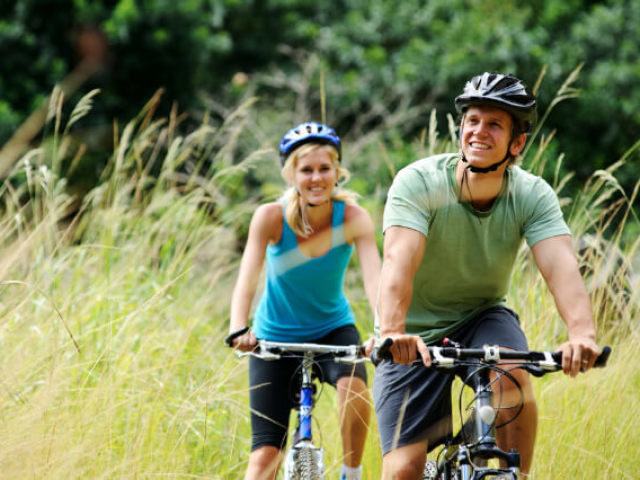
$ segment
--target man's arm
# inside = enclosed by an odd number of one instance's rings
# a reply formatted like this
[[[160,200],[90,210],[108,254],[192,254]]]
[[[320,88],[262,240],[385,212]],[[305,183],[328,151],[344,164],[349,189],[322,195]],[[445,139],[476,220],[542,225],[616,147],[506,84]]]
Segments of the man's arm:
[[[563,353],[562,357],[563,371],[575,377],[580,371],[585,371],[592,367],[599,353],[599,349],[596,343],[590,300],[578,267],[571,240],[570,235],[559,235],[540,241],[533,245],[532,250],[536,263],[554,298],[558,312],[567,325],[569,340],[561,345],[558,349]]]
[[[416,358],[416,353],[419,352],[426,366],[430,364],[429,354],[425,344],[419,336],[405,334],[405,324],[406,316],[412,297],[414,276],[422,260],[425,247],[426,239],[423,234],[411,229],[396,226],[390,228],[385,232],[383,261],[377,307],[378,312],[380,335],[381,340],[388,337],[393,338],[394,342],[390,350],[396,363],[411,364]]]

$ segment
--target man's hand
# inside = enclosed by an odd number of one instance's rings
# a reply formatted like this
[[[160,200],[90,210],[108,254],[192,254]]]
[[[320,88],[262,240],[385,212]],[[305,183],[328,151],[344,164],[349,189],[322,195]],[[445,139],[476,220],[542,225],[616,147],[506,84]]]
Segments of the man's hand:
[[[394,341],[389,350],[393,357],[393,362],[407,365],[411,364],[420,356],[424,365],[427,367],[431,366],[431,360],[428,348],[420,336],[404,334],[400,334],[396,335],[388,335]]]
[[[600,354],[600,350],[592,336],[577,336],[564,343],[559,346],[558,350],[562,352],[562,368],[564,373],[574,377],[578,375],[578,373],[587,371],[593,367],[595,361]]]

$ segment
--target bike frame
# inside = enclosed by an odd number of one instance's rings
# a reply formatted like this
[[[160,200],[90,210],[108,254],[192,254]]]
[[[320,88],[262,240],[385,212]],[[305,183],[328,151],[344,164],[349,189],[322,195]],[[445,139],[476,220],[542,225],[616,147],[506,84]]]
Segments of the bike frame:
[[[475,391],[474,416],[472,425],[473,437],[470,442],[464,439],[465,424],[456,437],[447,440],[434,472],[426,467],[424,479],[441,480],[479,480],[487,478],[495,478],[517,480],[520,472],[520,454],[516,451],[505,452],[496,445],[495,421],[496,415],[494,408],[490,374],[492,370],[498,375],[508,375],[507,367],[523,369],[538,377],[561,369],[562,360],[560,352],[502,350],[497,346],[486,346],[481,349],[468,349],[457,346],[447,346],[443,347],[431,346],[429,350],[432,360],[432,368],[455,375],[460,367],[477,368],[464,382]],[[393,342],[389,337],[372,353],[372,362],[375,366],[384,359],[393,360],[388,350]],[[606,346],[594,364],[595,367],[604,367],[611,352],[610,347]],[[492,468],[485,465],[490,458],[504,461],[506,468]],[[415,366],[422,365],[421,361],[416,361]],[[504,362],[511,359],[513,363]]]
[[[312,411],[314,404],[312,371],[313,363],[313,355],[306,351],[302,360],[302,382],[300,390],[299,415],[298,413],[299,423],[298,432],[299,436],[299,440],[312,440]]]
[[[334,361],[353,364],[369,361],[364,355],[364,348],[360,345],[341,346],[303,343],[273,342],[259,339],[256,349],[252,352],[241,353],[240,356],[250,355],[265,360],[276,360],[286,356],[296,356],[301,358],[301,384],[299,392],[298,413],[298,426],[291,445],[285,457],[285,480],[315,480],[324,478],[323,450],[313,444],[312,423],[312,411],[315,403],[313,377],[313,367],[316,355],[327,354],[333,356]]]
[[[469,378],[468,386],[474,390],[474,413],[472,417],[472,438],[466,443],[452,439],[445,443],[443,457],[438,463],[437,472],[441,473],[443,479],[475,480],[484,478],[490,475],[508,475],[512,480],[517,480],[520,470],[520,454],[516,451],[506,452],[499,448],[496,442],[495,413],[493,402],[493,392],[491,388],[490,369],[478,362],[478,368]],[[496,469],[486,466],[489,459],[497,459],[505,462],[506,468]],[[453,477],[452,463],[457,464],[458,477]],[[462,431],[457,435],[463,436]]]

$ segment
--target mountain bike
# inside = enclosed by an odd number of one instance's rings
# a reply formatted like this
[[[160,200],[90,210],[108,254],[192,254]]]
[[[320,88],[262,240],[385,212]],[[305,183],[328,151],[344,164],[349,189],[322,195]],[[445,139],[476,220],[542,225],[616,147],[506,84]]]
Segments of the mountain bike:
[[[314,363],[317,355],[327,355],[337,362],[355,364],[370,361],[365,355],[364,345],[356,345],[341,346],[310,343],[299,343],[277,342],[259,340],[256,348],[251,352],[238,353],[239,356],[252,356],[265,360],[276,360],[286,357],[300,359],[300,367],[299,371],[300,383],[297,399],[298,423],[293,436],[293,440],[290,447],[286,453],[284,465],[284,480],[324,480],[323,449],[314,443],[312,432],[312,412],[317,400],[314,370]],[[228,346],[235,337],[244,334],[248,330],[242,330],[234,333],[234,337],[224,339]]]
[[[515,419],[522,409],[522,389],[510,372],[516,369],[524,369],[537,378],[561,369],[561,353],[545,351],[517,351],[501,349],[497,346],[485,346],[480,349],[470,349],[449,341],[450,345],[428,347],[432,362],[431,368],[454,375],[458,374],[473,391],[473,397],[465,408],[463,398],[464,384],[460,391],[458,406],[461,420],[468,410],[468,417],[456,435],[449,435],[444,441],[444,445],[437,458],[426,462],[422,480],[477,480],[484,479],[517,480],[520,472],[520,454],[514,449],[508,452],[501,450],[496,443],[496,429]],[[494,405],[492,386],[493,382],[501,382],[503,377],[509,378],[517,387],[521,395],[520,407],[509,421],[496,426],[497,411],[515,406]],[[389,338],[373,351],[371,359],[375,366],[384,359],[392,360],[389,350],[393,340]],[[606,345],[593,366],[604,367],[612,350]],[[500,467],[489,466],[492,459],[503,463]],[[421,361],[416,361],[414,365],[423,365]],[[491,380],[491,372],[496,374]]]

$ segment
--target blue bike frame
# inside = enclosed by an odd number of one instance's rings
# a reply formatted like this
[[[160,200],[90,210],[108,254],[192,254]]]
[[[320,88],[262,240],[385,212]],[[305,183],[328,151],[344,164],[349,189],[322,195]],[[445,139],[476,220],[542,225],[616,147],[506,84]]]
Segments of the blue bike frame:
[[[300,392],[299,417],[299,430],[298,434],[300,440],[312,440],[312,420],[311,413],[313,406],[313,385],[311,376],[313,359],[310,355],[305,355],[303,359],[302,374],[302,383]]]

